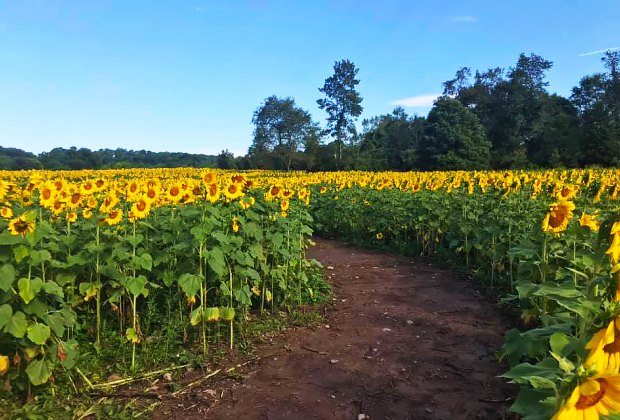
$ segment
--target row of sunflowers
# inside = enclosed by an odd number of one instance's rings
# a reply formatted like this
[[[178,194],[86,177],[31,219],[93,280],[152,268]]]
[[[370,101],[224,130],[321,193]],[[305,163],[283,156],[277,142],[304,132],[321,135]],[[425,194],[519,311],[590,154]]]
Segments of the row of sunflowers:
[[[462,265],[521,314],[522,328],[508,331],[501,355],[511,366],[504,376],[522,387],[511,409],[525,418],[596,418],[620,411],[620,341],[618,277],[620,273],[620,215],[616,201],[620,192],[620,170],[601,170],[394,173],[342,172],[306,174],[264,171],[234,172],[186,169],[55,172],[0,172],[0,374],[6,389],[53,382],[58,375],[80,372],[80,351],[90,344],[99,349],[111,340],[121,340],[128,349],[127,363],[138,370],[141,356],[154,349],[167,328],[162,319],[175,319],[181,344],[194,343],[206,353],[212,343],[223,342],[232,346],[250,312],[315,301],[326,290],[317,264],[306,260],[304,251],[312,232],[340,237],[357,244],[445,258]],[[151,315],[167,307],[165,317]]]

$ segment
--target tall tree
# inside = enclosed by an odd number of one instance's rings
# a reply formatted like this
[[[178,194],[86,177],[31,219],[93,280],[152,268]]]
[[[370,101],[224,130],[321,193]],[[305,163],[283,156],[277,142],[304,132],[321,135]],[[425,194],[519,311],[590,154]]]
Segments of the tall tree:
[[[485,136],[484,128],[475,114],[455,99],[444,96],[436,101],[427,118],[423,137],[420,146],[420,164],[423,169],[436,170],[464,170],[487,169],[490,163],[490,145]]]
[[[294,154],[298,152],[303,144],[305,139],[315,129],[310,114],[306,111],[296,106],[293,98],[279,98],[274,95],[267,98],[264,103],[254,112],[252,122],[255,126],[254,139],[249,151],[250,156],[255,160],[258,167],[274,167],[278,169],[285,169],[290,170],[291,164]],[[277,163],[278,158],[282,163],[282,168]]]
[[[355,129],[354,120],[361,115],[363,108],[361,105],[362,99],[355,87],[361,82],[356,78],[358,70],[352,62],[346,59],[334,63],[334,74],[325,80],[324,86],[318,90],[326,96],[316,101],[320,109],[324,109],[328,113],[327,124],[327,131],[335,138],[336,144],[336,153],[337,167],[341,170],[343,159],[343,152],[345,140],[352,137],[355,138],[356,131]]]

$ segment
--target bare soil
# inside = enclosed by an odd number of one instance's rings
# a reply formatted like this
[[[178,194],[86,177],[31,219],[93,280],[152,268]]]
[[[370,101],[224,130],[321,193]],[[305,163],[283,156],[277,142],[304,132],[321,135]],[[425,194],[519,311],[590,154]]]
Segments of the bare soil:
[[[235,376],[217,375],[175,398],[164,397],[164,402],[151,416],[157,419],[359,419],[504,419],[515,390],[497,377],[506,369],[498,364],[496,354],[510,325],[497,306],[479,293],[474,285],[453,272],[436,267],[427,260],[357,249],[330,240],[316,240],[317,245],[308,251],[308,256],[321,262],[334,290],[334,303],[325,307],[325,320],[320,326],[292,328],[256,348],[257,360],[234,370]]]

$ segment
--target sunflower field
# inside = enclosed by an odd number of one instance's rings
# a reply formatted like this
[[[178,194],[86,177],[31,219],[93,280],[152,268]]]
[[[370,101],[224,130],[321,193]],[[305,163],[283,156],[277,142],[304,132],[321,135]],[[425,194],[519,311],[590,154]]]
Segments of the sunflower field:
[[[132,372],[141,368],[141,359],[162,350],[159,346],[190,346],[195,352],[208,353],[211,345],[233,346],[254,313],[319,301],[329,294],[318,263],[304,258],[312,232],[340,238],[358,245],[438,258],[463,268],[521,316],[520,328],[508,331],[499,357],[511,366],[503,376],[521,387],[510,409],[527,419],[597,418],[620,412],[620,206],[620,170],[370,173],[366,172],[292,173],[261,171],[243,172],[185,169],[54,172],[0,172],[0,379],[6,392],[52,391],[60,378],[75,387],[92,386],[96,379],[84,372],[85,361],[103,357],[99,350],[113,342],[122,361]]]

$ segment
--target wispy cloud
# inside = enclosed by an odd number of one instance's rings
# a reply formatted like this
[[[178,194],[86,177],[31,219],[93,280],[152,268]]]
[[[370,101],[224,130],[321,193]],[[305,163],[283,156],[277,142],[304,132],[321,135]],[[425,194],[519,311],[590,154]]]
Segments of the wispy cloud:
[[[474,23],[478,21],[478,18],[474,16],[464,15],[462,16],[452,16],[448,19],[452,22],[465,23]]]
[[[421,95],[394,100],[389,104],[391,105],[407,107],[431,107],[436,99],[441,95],[439,94],[424,94],[426,95]]]
[[[595,55],[604,53],[608,51],[615,51],[620,50],[620,47],[612,47],[610,48],[609,48],[598,50],[588,52],[579,54],[577,55],[581,57],[586,56]]]

